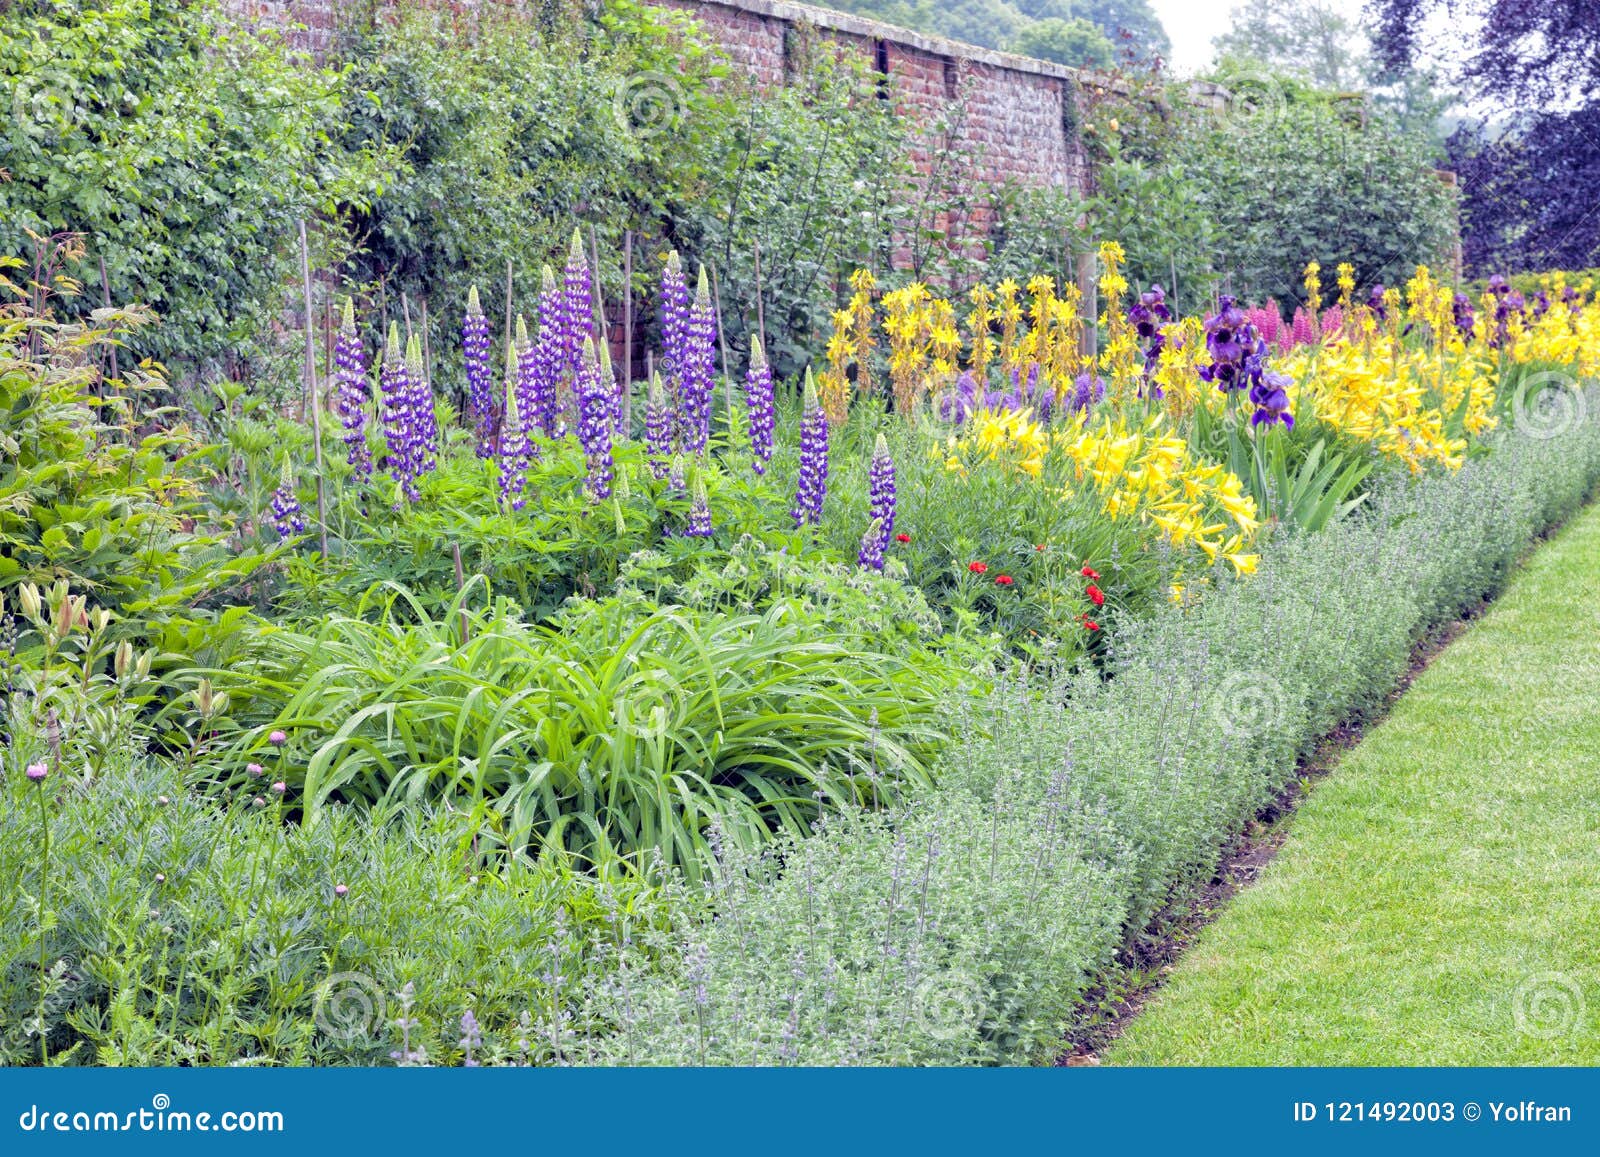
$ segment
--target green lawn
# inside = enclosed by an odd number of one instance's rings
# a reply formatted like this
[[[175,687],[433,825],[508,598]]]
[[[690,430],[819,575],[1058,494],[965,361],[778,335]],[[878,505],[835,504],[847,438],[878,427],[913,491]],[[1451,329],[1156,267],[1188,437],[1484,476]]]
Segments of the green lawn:
[[[1106,1056],[1107,1063],[1253,1065],[1600,1064],[1600,512],[1592,507],[1533,557],[1485,617],[1442,653],[1397,705],[1309,797],[1293,819],[1281,856],[1200,937],[1159,994]]]

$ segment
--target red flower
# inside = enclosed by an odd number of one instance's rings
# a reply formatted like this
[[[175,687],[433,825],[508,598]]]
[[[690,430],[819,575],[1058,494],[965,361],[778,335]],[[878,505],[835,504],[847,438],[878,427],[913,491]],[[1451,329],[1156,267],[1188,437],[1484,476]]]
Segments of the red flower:
[[[1094,580],[1099,580],[1102,576],[1088,565],[1085,565],[1080,572],[1082,576]]]
[[[1036,552],[1044,552],[1048,547],[1044,544],[1036,544],[1034,548]]]
[[[1012,577],[1005,574],[1000,574],[995,580],[997,585],[1009,587],[1015,582]]]
[[[969,564],[968,569],[971,573],[981,575],[986,573],[988,569],[987,564],[980,561],[976,561]]]
[[[911,542],[911,536],[906,533],[900,533],[895,535],[895,540],[903,544]]]
[[[1090,631],[1097,631],[1101,628],[1095,621],[1085,618],[1084,623],[1085,628]]]
[[[1103,606],[1105,601],[1105,594],[1095,585],[1091,582],[1086,589],[1086,594],[1090,601],[1097,607]]]

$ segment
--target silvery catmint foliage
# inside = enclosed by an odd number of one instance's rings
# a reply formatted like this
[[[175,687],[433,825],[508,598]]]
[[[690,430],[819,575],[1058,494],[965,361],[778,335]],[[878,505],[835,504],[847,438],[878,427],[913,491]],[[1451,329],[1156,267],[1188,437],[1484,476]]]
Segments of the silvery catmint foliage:
[[[796,501],[791,513],[797,528],[820,523],[825,499],[828,473],[829,432],[826,414],[821,408],[811,372],[808,367],[805,380],[800,430],[800,459]]]
[[[305,533],[306,526],[294,481],[290,462],[286,457],[282,467],[280,483],[273,495],[270,506],[275,528],[282,539]]]
[[[353,302],[348,296],[343,305],[342,322],[335,341],[335,410],[344,429],[343,440],[347,448],[347,461],[357,479],[362,482],[371,477],[372,461],[366,438],[369,391],[368,369],[364,347],[356,327]]]
[[[585,489],[591,500],[598,501],[610,496],[613,477],[612,434],[611,424],[613,388],[603,375],[602,364],[593,339],[587,338],[582,349],[581,368],[576,384],[576,401],[578,410],[577,433],[589,469]]]
[[[884,556],[894,528],[896,500],[896,484],[895,465],[884,435],[880,433],[877,437],[869,469],[869,500],[872,525],[862,543],[858,560],[862,566],[878,570],[883,568]],[[869,542],[876,529],[876,539]]]
[[[716,323],[705,270],[702,266],[694,301],[689,308],[681,378],[680,449],[693,454],[704,453],[709,440],[710,417],[715,385]]]
[[[673,408],[668,400],[660,372],[653,375],[650,383],[646,408],[645,444],[652,475],[658,480],[666,477],[673,450]]]
[[[772,370],[765,354],[763,345],[759,337],[753,340],[750,362],[745,383],[745,400],[752,457],[752,470],[759,475],[764,474],[774,454],[773,436],[775,415]]]
[[[500,496],[502,505],[514,511],[521,511],[525,505],[526,472],[530,459],[530,444],[518,397],[518,372],[519,360],[514,347],[508,346],[505,376],[506,385],[503,418],[498,447]]]
[[[468,389],[468,404],[477,438],[477,455],[486,459],[494,456],[494,443],[498,418],[490,362],[491,331],[490,324],[481,307],[477,286],[470,288],[462,329],[462,345]]]

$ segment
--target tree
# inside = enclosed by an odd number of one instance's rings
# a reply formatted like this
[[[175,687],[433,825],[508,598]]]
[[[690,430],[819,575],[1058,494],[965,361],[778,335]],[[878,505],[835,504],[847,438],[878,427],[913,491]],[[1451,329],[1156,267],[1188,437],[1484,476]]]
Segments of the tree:
[[[1479,102],[1505,110],[1497,130],[1482,122],[1465,125],[1450,139],[1452,165],[1462,174],[1466,258],[1472,272],[1585,267],[1600,253],[1600,175],[1600,8],[1588,0],[1369,0],[1369,11],[1378,24],[1373,44],[1383,67],[1392,73],[1433,56],[1426,35],[1429,18],[1447,13],[1454,40],[1465,38],[1470,46],[1460,77]]]
[[[993,48],[1008,47],[1033,24],[1046,21],[1084,21],[1099,28],[1107,40],[1129,51],[1134,57],[1147,58],[1168,54],[1171,42],[1148,0],[830,0],[823,6],[858,14],[901,26]],[[1054,36],[1046,31],[1046,43],[1054,43]]]
[[[1078,67],[1103,68],[1110,66],[1115,56],[1115,47],[1097,25],[1082,19],[1067,20],[1051,17],[1025,26],[1006,47],[1014,53]]]
[[[1297,75],[1322,89],[1349,90],[1365,87],[1370,76],[1365,30],[1356,22],[1336,11],[1324,0],[1248,0],[1232,10],[1233,28],[1215,41],[1219,54],[1251,58]]]

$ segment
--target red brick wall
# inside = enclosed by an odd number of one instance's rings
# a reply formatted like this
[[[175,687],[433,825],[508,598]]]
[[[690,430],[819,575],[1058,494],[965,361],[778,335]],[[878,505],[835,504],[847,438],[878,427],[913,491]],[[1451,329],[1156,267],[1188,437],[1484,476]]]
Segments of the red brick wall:
[[[1082,189],[1085,166],[1071,111],[1074,99],[1071,69],[919,34],[850,15],[777,0],[648,0],[655,5],[688,13],[737,68],[761,86],[782,85],[786,75],[786,52],[799,27],[808,26],[874,69],[886,65],[890,96],[900,114],[925,132],[925,146],[917,150],[918,167],[927,174],[936,152],[961,159],[973,180],[989,185],[1009,180],[1030,185]],[[244,17],[263,25],[289,29],[290,43],[323,58],[332,50],[340,24],[406,4],[429,4],[467,12],[485,3],[518,3],[509,0],[227,0]],[[993,208],[979,204],[968,221],[937,222],[975,244],[988,234]],[[950,140],[934,139],[935,127],[948,118],[954,127]],[[947,184],[968,175],[945,170],[939,178]]]

